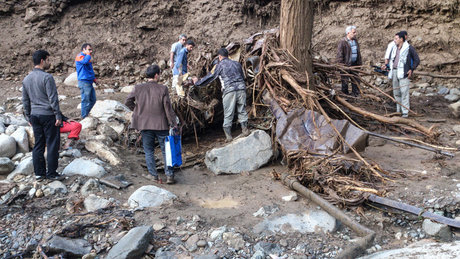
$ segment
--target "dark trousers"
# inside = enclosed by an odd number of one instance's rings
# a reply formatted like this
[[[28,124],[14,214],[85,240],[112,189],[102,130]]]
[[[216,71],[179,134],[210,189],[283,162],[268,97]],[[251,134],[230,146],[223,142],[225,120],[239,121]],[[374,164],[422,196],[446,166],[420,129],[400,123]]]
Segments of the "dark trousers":
[[[352,76],[348,75],[347,76],[342,74],[341,76],[342,88],[342,92],[346,94],[350,94],[349,93],[348,87],[350,81],[351,82],[352,88],[352,93],[355,95],[359,95],[360,93],[359,89],[357,85],[359,83],[359,79],[357,78],[356,73],[351,71],[347,71],[348,74],[352,74],[350,75]]]
[[[174,172],[172,167],[166,167],[165,144],[165,140],[168,135],[168,130],[142,130],[141,133],[146,162],[149,173],[154,176],[158,176],[157,169],[156,171],[156,166],[154,154],[155,143],[155,139],[157,139],[162,153],[164,163],[165,173],[168,176],[174,176]]]
[[[35,175],[40,176],[54,175],[58,166],[59,151],[60,143],[60,137],[59,126],[55,126],[56,120],[55,115],[30,115],[30,123],[32,124],[35,140],[35,144],[33,150],[33,162]],[[46,169],[46,164],[44,156],[45,147],[47,147],[47,154],[48,172]]]

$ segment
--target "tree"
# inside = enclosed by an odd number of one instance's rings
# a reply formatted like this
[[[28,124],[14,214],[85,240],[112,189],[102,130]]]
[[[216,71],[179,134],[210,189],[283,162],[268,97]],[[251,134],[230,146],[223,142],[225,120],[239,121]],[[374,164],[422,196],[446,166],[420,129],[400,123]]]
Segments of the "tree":
[[[289,51],[300,63],[300,67],[301,71],[306,71],[308,75],[310,89],[314,89],[312,82],[312,65],[311,44],[313,26],[314,16],[314,5],[313,0],[282,0],[281,3],[280,26],[280,43],[281,47]]]

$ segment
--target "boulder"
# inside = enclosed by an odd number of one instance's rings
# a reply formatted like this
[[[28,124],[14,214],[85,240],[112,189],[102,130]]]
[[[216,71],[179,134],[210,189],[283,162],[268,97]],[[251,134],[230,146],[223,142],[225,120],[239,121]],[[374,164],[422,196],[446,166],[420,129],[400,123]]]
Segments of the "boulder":
[[[13,170],[15,166],[13,162],[7,157],[0,157],[0,175],[4,175],[8,174],[13,171]]]
[[[64,81],[64,84],[68,86],[73,86],[78,87],[78,83],[77,72],[74,72],[72,73],[68,76],[67,77]]]
[[[100,185],[98,181],[94,179],[89,179],[89,180],[85,182],[80,191],[81,195],[85,197],[90,195],[91,194],[101,191]]]
[[[126,86],[120,89],[122,90],[119,90],[123,93],[131,93],[134,89],[135,85],[128,85],[130,86]]]
[[[245,241],[244,240],[241,234],[232,232],[225,232],[222,237],[224,242],[226,242],[228,246],[236,250],[240,250],[244,248]]]
[[[117,101],[113,100],[98,100],[92,109],[90,113],[90,115],[98,119],[103,122],[108,122],[110,118],[118,118],[124,120],[126,113],[130,112],[129,108],[127,107],[123,104]]]
[[[450,94],[444,96],[444,100],[445,99],[450,102],[455,102],[459,100],[460,98],[460,96],[455,94],[450,93]]]
[[[116,245],[111,248],[106,258],[107,259],[134,259],[141,258],[145,252],[149,245],[149,243],[153,238],[153,230],[151,226],[141,226],[132,229],[122,238],[119,241]]]
[[[108,200],[95,195],[96,194],[90,194],[84,201],[84,205],[85,209],[89,212],[96,211],[100,209],[104,209],[110,206],[110,201]]]
[[[119,136],[117,132],[111,127],[105,124],[98,125],[96,130],[98,134],[103,135],[110,137],[113,141],[117,141],[119,138]]]
[[[86,240],[82,239],[72,239],[56,236],[54,236],[51,240],[46,243],[45,246],[49,248],[49,252],[56,253],[67,253],[74,256],[80,257],[91,252],[91,245]]]
[[[406,247],[392,250],[381,251],[379,252],[361,257],[358,259],[376,259],[399,258],[460,258],[460,241],[445,243],[433,242],[419,241],[421,242],[414,243]]]
[[[78,158],[74,160],[71,163],[65,167],[63,171],[63,175],[81,175],[89,177],[101,177],[106,174],[106,172],[104,168],[98,164],[93,161],[83,158]]]
[[[458,102],[453,103],[448,106],[452,113],[456,118],[459,118],[460,116],[460,109],[459,111],[460,105],[460,101],[456,101]]]
[[[16,153],[16,142],[14,138],[5,134],[0,134],[0,157],[6,157],[10,158],[14,156]]]
[[[98,124],[98,120],[95,118],[88,116],[89,117],[85,117],[82,121],[81,119],[80,124],[82,124],[82,130],[88,131],[96,129],[96,128]]]
[[[28,153],[29,151],[29,144],[28,135],[24,127],[21,126],[11,135],[15,140],[17,144],[17,148],[16,152],[24,153]]]
[[[445,95],[449,94],[450,90],[449,88],[443,87],[438,89],[438,94],[441,95]]]
[[[173,200],[177,198],[177,196],[170,192],[164,189],[162,189],[153,185],[147,185],[141,187],[134,192],[128,199],[128,203],[131,208],[156,207],[158,207],[166,203],[172,203]]]
[[[124,132],[125,128],[125,124],[116,120],[112,121],[111,121],[107,123],[107,125],[114,129],[117,133],[119,135],[120,135]],[[130,121],[130,120],[131,119],[127,120]]]
[[[423,222],[422,227],[423,229],[428,235],[433,236],[443,241],[451,241],[452,239],[452,234],[450,229],[449,226],[441,224],[434,222],[429,219],[425,219]]]
[[[19,126],[11,124],[12,125],[10,125],[6,128],[5,133],[6,134],[10,136],[17,130]]]
[[[0,122],[0,134],[6,133],[5,132],[6,128],[4,124],[2,123],[4,122]]]
[[[452,94],[460,96],[460,89],[456,88],[452,88],[454,89],[450,89],[449,94]]]
[[[110,147],[114,145],[114,144],[113,140],[109,137],[104,135],[91,135],[86,137],[87,141],[94,141],[99,142],[103,144],[108,147]]]
[[[456,126],[452,126],[454,127],[452,128],[455,133],[460,134],[460,125],[454,125]]]
[[[17,166],[14,171],[10,173],[7,177],[8,180],[13,180],[16,175],[30,175],[34,173],[33,161],[31,156],[29,157],[27,157],[20,162]]]
[[[43,190],[45,196],[53,195],[58,193],[65,194],[68,192],[67,187],[60,181],[54,181],[45,186],[45,187]]]
[[[102,143],[97,141],[90,140],[85,143],[85,148],[89,151],[96,154],[98,157],[109,162],[112,165],[118,165],[122,162],[118,155],[107,146]]]
[[[28,126],[29,125],[27,121],[25,119],[23,115],[17,115],[10,113],[3,113],[5,114],[0,114],[0,122],[1,122],[5,125]]]
[[[223,147],[213,149],[207,152],[205,158],[205,163],[209,170],[210,170],[216,174],[229,173],[235,174],[247,171],[250,171],[258,169],[269,161],[273,154],[271,137],[268,134],[261,130],[254,130],[249,136],[237,139]]]

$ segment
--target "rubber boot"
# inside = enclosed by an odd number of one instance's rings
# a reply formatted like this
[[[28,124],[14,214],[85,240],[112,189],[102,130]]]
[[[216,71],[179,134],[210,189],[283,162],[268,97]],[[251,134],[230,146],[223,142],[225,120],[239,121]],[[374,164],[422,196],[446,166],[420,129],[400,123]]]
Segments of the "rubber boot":
[[[231,131],[231,127],[223,127],[223,130],[225,134],[226,140],[226,142],[230,142],[232,140]]]
[[[249,135],[250,133],[249,129],[248,128],[248,122],[246,121],[247,122],[243,122],[241,123],[242,131],[242,136],[245,137]]]

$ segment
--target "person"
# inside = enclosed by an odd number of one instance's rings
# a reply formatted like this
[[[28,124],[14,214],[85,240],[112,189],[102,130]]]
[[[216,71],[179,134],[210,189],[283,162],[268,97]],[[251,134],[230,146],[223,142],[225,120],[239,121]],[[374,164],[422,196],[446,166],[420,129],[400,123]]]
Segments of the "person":
[[[79,140],[79,135],[81,131],[82,127],[82,124],[77,121],[68,118],[61,113],[62,123],[60,127],[60,133],[65,133],[69,132],[69,134],[65,143],[63,147],[64,150],[69,149],[71,144],[73,140]]]
[[[337,62],[349,67],[358,66],[362,65],[362,61],[359,44],[356,38],[357,32],[355,26],[348,26],[345,31],[347,35],[339,41],[337,55]],[[349,93],[348,87],[349,81],[351,81],[352,89],[352,96],[359,96],[359,89],[357,85],[359,83],[358,79],[352,76],[348,76],[343,73],[341,77],[342,85],[342,92],[348,95]],[[351,70],[347,73],[354,75],[355,74]]]
[[[176,58],[173,68],[173,80],[172,84],[173,88],[175,88],[178,96],[181,97],[185,97],[185,93],[182,86],[183,75],[187,73],[188,59],[188,53],[194,49],[195,43],[191,40],[190,39],[185,42],[185,47],[180,50]]]
[[[129,95],[126,100],[125,105],[133,111],[131,127],[140,131],[141,133],[146,162],[149,174],[155,182],[160,182],[155,163],[154,150],[154,144],[156,138],[160,146],[164,161],[166,166],[165,147],[165,139],[168,135],[170,127],[177,128],[176,118],[170,102],[169,92],[167,87],[158,83],[160,75],[160,68],[156,65],[147,67],[146,74],[148,82],[137,85]],[[175,184],[173,168],[165,166],[165,173],[167,177],[167,184]]]
[[[395,34],[393,41],[390,42],[387,47],[385,54],[385,63],[382,67],[382,70],[389,70],[389,63],[391,51],[396,44],[396,38],[397,36]],[[406,39],[407,42],[408,40],[409,35],[408,35],[407,31],[401,31],[405,37]]]
[[[418,67],[420,60],[415,48],[408,43],[405,39],[405,35],[402,31],[395,34],[395,44],[391,51],[389,61],[390,70],[389,75],[389,79],[392,79],[393,91],[394,97],[397,103],[396,106],[396,111],[402,113],[402,117],[406,118],[408,115],[410,107],[409,97],[410,79],[412,76],[414,70]]]
[[[91,45],[88,43],[84,43],[81,48],[81,52],[77,55],[75,60],[76,64],[77,77],[78,81],[78,87],[80,88],[81,96],[81,117],[82,119],[88,116],[91,110],[96,102],[96,93],[93,85],[96,81],[95,74],[93,69],[92,60],[92,54],[93,50]]]
[[[179,34],[179,40],[176,42],[172,44],[170,54],[170,67],[173,68],[175,63],[175,60],[180,50],[185,47],[185,43],[187,39],[187,37],[185,34],[181,34],[180,36]]]
[[[22,99],[25,117],[29,122],[33,129],[35,142],[32,154],[35,178],[39,181],[46,179],[61,179],[60,175],[56,172],[58,165],[60,138],[59,127],[61,124],[62,119],[60,111],[57,89],[52,75],[43,71],[50,67],[49,54],[46,50],[36,50],[33,55],[34,69],[24,78],[23,82]],[[44,157],[45,145],[47,148],[47,164]],[[48,163],[48,170],[45,169]]]
[[[232,140],[231,132],[232,122],[234,117],[235,107],[237,111],[239,124],[241,124],[243,136],[249,135],[248,124],[248,116],[246,110],[246,94],[244,76],[243,70],[241,64],[228,58],[228,49],[222,48],[217,51],[219,62],[215,68],[214,73],[211,72],[200,80],[196,76],[193,80],[196,87],[203,87],[209,84],[218,78],[220,79],[223,98],[224,117],[223,128],[226,138],[227,143]]]

